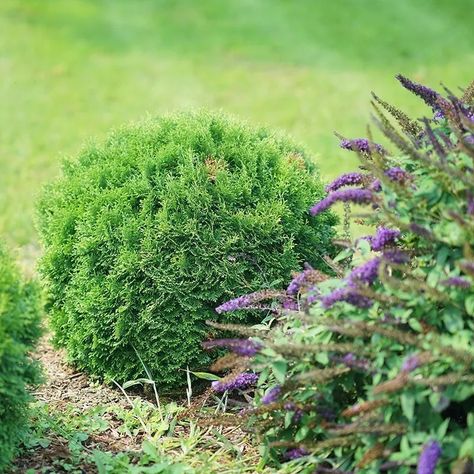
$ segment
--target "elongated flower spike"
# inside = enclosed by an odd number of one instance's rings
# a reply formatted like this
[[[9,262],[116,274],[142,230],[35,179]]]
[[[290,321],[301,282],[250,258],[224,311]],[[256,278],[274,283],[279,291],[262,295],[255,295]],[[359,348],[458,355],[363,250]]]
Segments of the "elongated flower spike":
[[[409,356],[403,361],[402,366],[401,368],[402,372],[411,372],[420,366],[420,360],[419,355],[415,354],[410,356]]]
[[[335,305],[338,302],[346,302],[354,306],[361,308],[368,308],[372,305],[372,301],[368,298],[364,296],[359,294],[356,288],[347,287],[339,288],[326,295],[325,295],[320,298],[323,308],[328,309]]]
[[[437,101],[440,96],[440,94],[426,86],[416,83],[412,81],[406,77],[400,74],[395,77],[402,85],[404,87],[419,97],[436,112],[437,111],[441,111]]]
[[[373,201],[373,195],[371,191],[364,189],[357,188],[355,189],[341,190],[335,191],[331,193],[325,198],[319,202],[314,205],[310,210],[310,215],[315,216],[319,214],[330,207],[337,202],[351,202],[357,204],[367,204]]]
[[[474,80],[473,80],[464,91],[463,95],[461,99],[464,102],[470,105],[474,106]]]
[[[267,405],[275,402],[279,399],[281,392],[282,389],[280,385],[277,385],[269,390],[262,398],[261,400],[262,404]]]
[[[216,313],[232,312],[241,309],[253,309],[255,305],[263,301],[276,298],[282,298],[286,296],[281,292],[274,291],[270,290],[263,290],[238,297],[228,301],[215,308]]]
[[[216,348],[220,347],[227,348],[231,350],[236,354],[247,357],[251,357],[257,354],[258,351],[262,348],[261,344],[255,341],[248,339],[218,339],[214,340],[208,341],[202,343],[203,348],[208,349]]]
[[[391,229],[384,227],[379,227],[375,235],[365,238],[369,241],[372,251],[381,251],[387,247],[393,246],[396,240],[400,235],[400,231],[395,229]]]
[[[306,456],[310,453],[304,448],[302,447],[300,448],[294,448],[287,451],[284,455],[285,460],[291,460],[298,459],[304,456]]]
[[[220,393],[227,391],[242,390],[250,387],[256,384],[258,380],[258,375],[254,373],[241,373],[234,377],[229,379],[225,379],[218,381],[213,381],[211,385],[213,390]]]
[[[404,184],[409,181],[412,180],[412,176],[407,172],[399,167],[392,167],[387,170],[384,173],[390,180],[396,182],[400,184]]]
[[[381,105],[384,109],[394,117],[404,132],[410,136],[415,137],[422,132],[422,128],[414,121],[409,118],[405,113],[381,99],[376,94],[372,92],[372,96],[377,103]]]
[[[444,280],[440,282],[442,285],[446,286],[462,288],[468,288],[471,286],[471,282],[464,278],[460,277],[451,277],[449,278]]]
[[[441,456],[441,447],[437,441],[431,441],[424,446],[424,447],[418,461],[417,474],[434,474],[436,469],[437,464],[440,456]]]
[[[367,138],[357,138],[355,139],[345,139],[341,140],[340,145],[341,148],[352,151],[369,154],[375,150],[376,152],[381,154],[385,152],[384,148],[380,144],[370,142]]]
[[[342,174],[328,185],[325,187],[326,192],[332,192],[346,186],[353,186],[362,184],[364,179],[364,175],[362,173],[355,172],[351,173]]]

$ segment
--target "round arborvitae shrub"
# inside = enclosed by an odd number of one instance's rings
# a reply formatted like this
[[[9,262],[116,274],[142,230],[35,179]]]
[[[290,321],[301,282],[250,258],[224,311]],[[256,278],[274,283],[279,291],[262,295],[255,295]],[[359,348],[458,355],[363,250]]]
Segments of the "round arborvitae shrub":
[[[211,332],[204,322],[215,315],[214,308],[232,295],[276,286],[306,260],[319,269],[326,263],[319,255],[330,252],[336,217],[328,212],[315,218],[308,214],[308,205],[324,193],[314,166],[303,150],[289,141],[261,129],[255,130],[220,115],[197,113],[150,120],[116,131],[103,144],[87,147],[77,159],[65,162],[63,178],[46,188],[39,206],[39,226],[45,249],[41,270],[49,291],[49,309],[57,343],[67,348],[70,359],[79,367],[108,380],[129,380],[143,375],[142,360],[162,388],[171,389],[186,380],[184,368],[199,369],[209,365],[210,357],[199,345]],[[223,316],[221,321],[234,321],[243,318]]]
[[[22,282],[18,273],[4,250],[0,245],[0,471],[6,468],[14,456],[25,430],[26,412],[29,396],[25,385],[39,381],[39,373],[37,364],[32,361],[28,355],[40,335],[40,317],[38,292],[35,284]]]
[[[254,401],[245,412],[266,440],[267,454],[277,462],[302,458],[286,472],[323,473],[359,473],[428,474],[474,473],[474,81],[459,98],[448,92],[448,97],[399,75],[401,84],[422,98],[430,107],[429,116],[421,121],[412,120],[401,111],[374,95],[375,122],[392,144],[384,148],[366,139],[342,140],[342,147],[358,152],[363,165],[357,172],[342,175],[327,187],[328,195],[313,206],[310,211],[316,215],[338,201],[367,204],[366,224],[378,226],[372,235],[357,239],[336,258],[341,274],[339,278],[330,278],[309,269],[294,278],[286,291],[289,298],[298,297],[299,311],[289,312],[282,308],[277,327],[268,332],[262,330],[260,339],[214,341],[213,346],[227,346],[239,354],[254,355],[253,369],[261,374],[247,372],[214,383],[214,390],[247,388],[258,379],[264,391],[258,390]],[[246,308],[243,297],[239,301],[222,305],[226,309]],[[241,411],[235,420],[242,423]]]

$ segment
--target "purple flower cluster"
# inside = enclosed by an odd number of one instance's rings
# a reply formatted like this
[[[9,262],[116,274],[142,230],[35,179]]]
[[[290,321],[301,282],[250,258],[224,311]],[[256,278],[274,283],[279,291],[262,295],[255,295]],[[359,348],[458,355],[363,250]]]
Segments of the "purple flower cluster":
[[[262,404],[267,405],[273,403],[277,401],[281,393],[281,386],[277,385],[272,388],[263,396],[261,400]]]
[[[259,342],[253,341],[249,339],[217,339],[215,340],[207,341],[202,344],[203,348],[208,349],[219,347],[223,347],[227,348],[231,350],[235,353],[242,356],[251,357],[255,355],[263,346]]]
[[[374,192],[378,192],[382,191],[382,187],[381,182],[379,179],[376,179],[372,181],[368,188],[369,190]]]
[[[372,192],[368,190],[364,189],[356,188],[357,189],[338,190],[331,193],[325,198],[313,206],[310,210],[311,215],[315,216],[327,209],[335,203],[340,201],[341,202],[352,202],[358,204],[366,204],[371,202],[373,197]]]
[[[392,181],[397,182],[401,184],[403,184],[412,179],[412,176],[407,172],[401,168],[399,167],[392,167],[387,170],[383,173]]]
[[[233,299],[226,302],[219,306],[215,309],[217,313],[230,312],[246,308],[251,305],[254,301],[251,294],[249,295],[244,295]]]
[[[467,213],[474,216],[474,196],[473,194],[469,194],[468,196],[467,203]],[[473,137],[473,146],[474,144],[474,135]]]
[[[400,235],[400,231],[383,227],[379,227],[376,232],[375,236],[370,236],[366,238],[369,241],[372,251],[381,251],[387,247],[393,245],[395,241]]]
[[[241,309],[255,309],[257,304],[262,301],[277,297],[281,297],[281,294],[267,290],[259,291],[238,297],[228,301],[222,304],[215,309],[217,313],[232,312]]]
[[[420,366],[420,359],[418,355],[416,353],[405,358],[402,364],[401,371],[406,373],[411,372]]]
[[[296,275],[292,280],[288,286],[286,291],[288,295],[297,295],[301,288],[302,287],[308,284],[308,278],[314,273],[314,269],[306,269]]]
[[[471,286],[471,282],[466,279],[462,277],[451,277],[449,278],[444,280],[440,282],[442,285],[447,286],[462,288],[468,288]]]
[[[357,307],[362,308],[368,308],[372,305],[372,301],[368,298],[359,294],[356,289],[350,286],[345,287],[334,290],[330,293],[321,297],[321,301],[322,305],[325,309],[328,309],[338,302],[344,301]]]
[[[341,357],[333,357],[333,361],[341,363],[350,368],[366,371],[369,370],[369,361],[365,359],[358,359],[353,353],[349,353]]]
[[[436,112],[438,111],[441,112],[440,108],[438,104],[438,100],[441,96],[435,91],[430,88],[414,82],[400,74],[399,73],[396,77],[402,85],[404,87],[419,97]]]
[[[284,455],[285,460],[289,461],[290,460],[298,459],[304,456],[307,456],[309,453],[306,449],[302,447],[297,447],[299,448],[294,448],[287,451]]]
[[[295,405],[296,404],[292,402],[288,402],[284,404],[284,409],[287,411],[294,411],[292,419],[293,424],[294,423],[298,423],[301,419],[303,415],[303,410]]]
[[[297,301],[291,298],[286,298],[282,301],[282,305],[283,309],[291,311],[295,311],[299,310]]]
[[[375,149],[379,153],[383,153],[384,151],[383,147],[379,144],[373,143],[368,140],[364,138],[359,138],[355,139],[343,139],[340,143],[340,147],[344,149],[359,152],[369,153]]]
[[[401,264],[406,263],[409,261],[409,257],[406,252],[402,251],[398,249],[385,249],[383,252],[382,257],[386,260],[392,263],[397,264]]]
[[[338,302],[344,301],[357,307],[362,308],[368,308],[372,305],[372,301],[367,297],[360,294],[359,289],[359,284],[371,285],[377,280],[380,264],[383,260],[387,260],[392,263],[405,263],[409,260],[407,254],[397,249],[385,249],[380,257],[376,257],[353,269],[346,279],[347,285],[344,287],[335,289],[330,293],[319,298],[324,308],[328,309]],[[383,248],[383,243],[387,241],[383,236],[394,239],[398,236],[398,231],[392,231],[387,233],[380,231],[380,239],[376,244]]]
[[[248,388],[256,384],[258,380],[258,375],[254,373],[242,373],[231,379],[216,381],[212,381],[212,389],[216,392],[222,393],[222,392]]]
[[[417,474],[434,474],[439,458],[441,455],[441,447],[437,441],[431,441],[424,446],[424,447],[418,461]]]
[[[378,271],[381,261],[380,257],[376,257],[353,269],[348,278],[349,283],[355,283],[359,282],[371,285],[376,279],[378,275]]]
[[[337,178],[325,187],[326,192],[334,192],[342,187],[349,186],[353,186],[362,184],[364,179],[364,175],[358,172],[349,173],[343,174]]]

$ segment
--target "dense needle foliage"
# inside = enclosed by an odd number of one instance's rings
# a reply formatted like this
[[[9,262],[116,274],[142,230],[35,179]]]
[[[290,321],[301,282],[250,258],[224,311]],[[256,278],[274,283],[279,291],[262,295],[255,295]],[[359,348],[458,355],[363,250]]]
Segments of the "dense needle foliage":
[[[4,470],[16,453],[18,445],[25,433],[25,425],[27,406],[30,398],[26,389],[27,384],[36,383],[39,379],[39,373],[37,365],[29,357],[29,352],[34,346],[40,334],[40,317],[37,287],[31,283],[23,283],[14,265],[2,246],[0,246],[0,471]]]
[[[363,473],[386,472],[397,474],[471,473],[474,466],[474,82],[460,98],[446,90],[446,96],[399,76],[403,86],[423,99],[431,109],[428,119],[413,121],[401,111],[374,95],[374,121],[397,151],[391,152],[370,139],[342,140],[341,147],[357,152],[362,162],[360,171],[341,176],[327,187],[328,195],[314,204],[310,213],[317,215],[338,201],[368,205],[364,221],[377,227],[373,235],[349,242],[332,264],[339,278],[331,278],[309,268],[293,280],[286,291],[299,307],[296,311],[282,310],[278,323],[272,326],[268,335],[240,343],[234,340],[226,344],[240,355],[253,356],[252,369],[259,374],[262,390],[245,412],[266,439],[267,453],[276,461],[291,460],[303,466],[301,473]],[[226,380],[226,387],[239,388],[230,380]],[[245,303],[230,309],[245,308]]]
[[[41,269],[49,290],[49,311],[57,342],[67,348],[69,356],[77,366],[106,379],[129,380],[144,375],[142,360],[162,388],[171,389],[187,380],[184,369],[203,369],[211,360],[210,356],[199,345],[209,334],[204,321],[213,315],[213,308],[233,295],[281,285],[306,259],[320,269],[326,265],[316,249],[322,254],[332,251],[334,214],[326,213],[315,218],[308,215],[307,208],[315,197],[323,196],[323,189],[315,168],[303,150],[284,138],[276,136],[263,129],[255,130],[220,115],[198,113],[152,119],[115,132],[103,144],[86,147],[77,159],[66,161],[63,177],[46,189],[40,204],[39,223],[45,251]],[[224,315],[222,321],[255,321],[255,316]]]

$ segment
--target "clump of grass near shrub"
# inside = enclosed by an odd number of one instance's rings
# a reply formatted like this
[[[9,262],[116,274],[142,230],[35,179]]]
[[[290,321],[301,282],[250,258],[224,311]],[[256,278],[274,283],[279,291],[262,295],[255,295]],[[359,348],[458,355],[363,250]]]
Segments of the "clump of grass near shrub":
[[[79,367],[108,380],[127,381],[143,375],[142,359],[161,389],[173,389],[186,383],[186,366],[192,370],[206,367],[213,360],[199,345],[213,334],[204,323],[213,313],[213,308],[233,295],[281,285],[305,260],[320,269],[328,268],[319,254],[331,253],[336,219],[329,211],[313,219],[306,211],[310,203],[323,195],[323,187],[311,158],[298,146],[263,129],[254,130],[229,118],[209,113],[196,113],[153,119],[116,131],[103,143],[86,147],[78,158],[65,162],[63,177],[46,188],[39,206],[39,227],[45,249],[41,271],[47,283],[51,321],[59,345],[66,347],[71,360]],[[256,322],[256,315],[246,316],[222,316],[222,321]]]
[[[40,334],[40,317],[38,288],[34,283],[22,281],[18,271],[3,246],[0,245],[0,473],[8,466],[17,452],[17,448],[25,432],[27,409],[30,397],[27,391],[27,385],[38,382],[40,377],[38,365],[30,359],[29,354],[37,341]]]
[[[259,375],[260,391],[245,413],[265,438],[267,457],[278,463],[290,460],[303,472],[319,473],[388,472],[396,474],[421,473],[468,473],[474,469],[474,214],[474,82],[460,98],[447,90],[445,96],[399,75],[402,85],[425,101],[429,107],[429,117],[420,121],[411,120],[402,112],[374,95],[375,122],[392,144],[393,152],[367,139],[342,139],[341,146],[358,153],[362,163],[360,170],[340,177],[328,186],[328,195],[310,209],[315,216],[340,200],[368,206],[364,222],[378,227],[373,235],[349,242],[332,264],[339,278],[330,278],[310,268],[300,274],[288,285],[287,293],[299,307],[297,311],[282,310],[279,322],[270,332],[250,340],[226,342],[237,352],[254,355],[252,367]],[[242,299],[225,307],[232,309],[245,309],[247,303]],[[238,388],[235,379],[225,381],[233,389]]]

